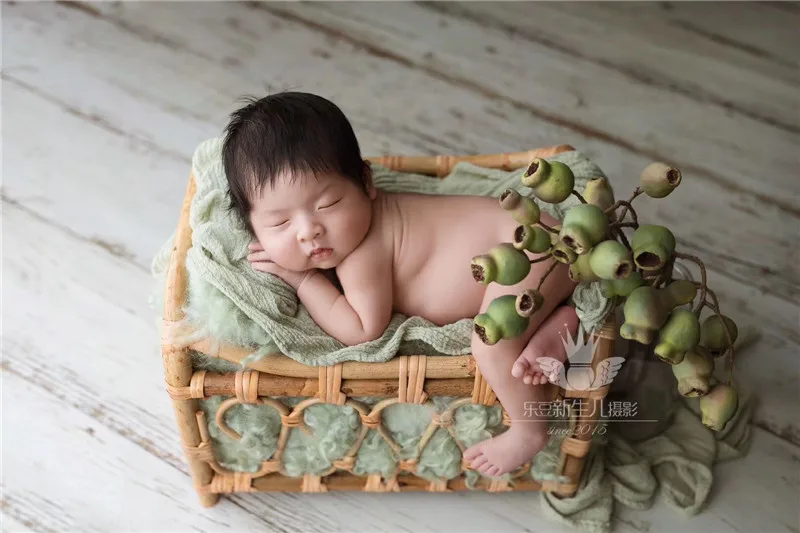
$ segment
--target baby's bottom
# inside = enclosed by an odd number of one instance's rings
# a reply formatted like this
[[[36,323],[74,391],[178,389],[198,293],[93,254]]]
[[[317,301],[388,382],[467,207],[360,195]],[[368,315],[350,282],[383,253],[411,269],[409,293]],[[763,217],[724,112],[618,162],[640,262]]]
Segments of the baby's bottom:
[[[466,450],[464,456],[476,470],[485,475],[500,476],[513,470],[532,459],[547,443],[547,416],[536,416],[546,409],[535,408],[539,402],[545,402],[548,386],[536,383],[543,380],[533,376],[538,370],[537,357],[546,356],[564,360],[565,356],[560,334],[575,336],[578,326],[578,320],[573,308],[559,305],[570,295],[576,285],[569,279],[566,265],[559,265],[548,277],[540,289],[545,299],[544,306],[531,317],[531,323],[523,335],[509,340],[502,340],[491,346],[484,344],[473,331],[472,350],[478,367],[511,419],[511,426],[507,431],[496,437],[479,443]],[[493,299],[505,294],[518,294],[526,288],[536,288],[550,262],[534,263],[527,278],[516,286],[503,286],[493,283],[487,287],[481,308],[483,313]],[[511,374],[516,362],[517,368],[514,372],[518,377]]]

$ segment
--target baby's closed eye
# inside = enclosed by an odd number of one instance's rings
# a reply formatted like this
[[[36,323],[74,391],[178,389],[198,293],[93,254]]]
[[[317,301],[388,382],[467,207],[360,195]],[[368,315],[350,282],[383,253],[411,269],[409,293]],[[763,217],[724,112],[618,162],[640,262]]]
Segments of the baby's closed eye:
[[[322,205],[317,208],[319,209],[326,209],[331,207],[337,204],[341,201],[341,198],[340,198],[336,200],[331,202],[332,201],[327,201]]]

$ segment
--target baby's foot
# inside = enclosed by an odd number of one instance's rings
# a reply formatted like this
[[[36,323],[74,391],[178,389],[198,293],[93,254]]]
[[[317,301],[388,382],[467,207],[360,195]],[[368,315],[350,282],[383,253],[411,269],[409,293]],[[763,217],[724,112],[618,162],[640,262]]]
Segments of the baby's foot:
[[[484,475],[498,477],[510,472],[532,459],[546,444],[547,438],[544,425],[531,423],[532,424],[517,423],[500,435],[473,445],[464,452],[464,458],[468,460],[472,468]]]
[[[511,373],[513,377],[521,378],[525,384],[537,385],[544,384],[548,382],[557,383],[563,363],[566,359],[566,354],[562,341],[562,335],[568,334],[574,338],[578,328],[578,319],[574,309],[569,306],[562,306],[550,315],[533,335],[521,353],[512,367]],[[558,361],[561,365],[553,365],[554,361]],[[541,357],[545,361],[538,361]]]
[[[520,355],[512,367],[512,376],[522,379],[524,384],[538,385],[547,383],[548,381],[552,383],[558,383],[559,374],[566,359],[566,353],[562,347],[551,350],[544,350],[536,346],[529,344]],[[562,365],[554,364],[555,361]]]

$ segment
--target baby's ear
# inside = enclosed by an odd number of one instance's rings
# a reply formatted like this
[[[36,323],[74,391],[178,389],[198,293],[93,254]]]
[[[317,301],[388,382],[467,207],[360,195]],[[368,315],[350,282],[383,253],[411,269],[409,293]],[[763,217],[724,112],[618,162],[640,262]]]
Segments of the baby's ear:
[[[370,199],[373,200],[377,197],[377,191],[375,187],[372,179],[373,175],[372,173],[372,169],[368,161],[364,159],[364,180],[366,191]]]

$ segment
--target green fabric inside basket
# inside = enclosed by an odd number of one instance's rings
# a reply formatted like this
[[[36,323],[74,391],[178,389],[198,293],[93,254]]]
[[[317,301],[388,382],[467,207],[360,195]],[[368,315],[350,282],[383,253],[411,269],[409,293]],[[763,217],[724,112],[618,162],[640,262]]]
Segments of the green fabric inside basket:
[[[389,478],[396,470],[399,460],[418,458],[417,475],[430,480],[451,479],[461,474],[461,450],[450,433],[439,427],[420,453],[418,445],[435,412],[442,413],[457,397],[434,397],[427,405],[405,404],[390,405],[382,413],[382,424],[399,448],[397,455],[376,430],[369,430],[357,453],[353,472],[358,475],[377,473]],[[220,404],[228,397],[216,396],[199,402],[207,418],[215,457],[222,467],[233,471],[254,472],[260,468],[262,461],[271,458],[276,450],[281,424],[279,413],[270,405],[235,405],[225,413],[225,420],[229,427],[243,436],[237,441],[224,434],[214,421]],[[304,420],[311,434],[292,428],[281,461],[287,475],[295,477],[308,473],[317,474],[327,471],[334,461],[343,457],[358,437],[361,422],[357,412],[352,407],[329,404],[316,404],[304,410]],[[502,423],[502,410],[499,404],[490,407],[468,403],[456,409],[453,429],[457,438],[465,448],[506,431]],[[553,433],[549,443],[534,459],[530,475],[537,481],[550,480],[566,482],[566,478],[558,474],[560,444],[564,434],[555,428],[567,428],[565,417],[554,417],[550,424]],[[239,365],[193,353],[194,368],[217,372],[230,372],[238,369]],[[290,409],[305,398],[274,397]],[[481,475],[469,470],[466,474],[467,487],[472,488]],[[383,398],[372,397],[353,398],[371,408]]]
[[[382,415],[383,427],[399,447],[398,455],[375,429],[369,430],[357,453],[353,471],[357,475],[380,473],[385,479],[396,474],[399,460],[418,459],[416,475],[429,480],[449,480],[461,475],[461,451],[453,436],[445,429],[439,427],[420,452],[418,445],[435,412],[441,412],[456,398],[436,397],[431,405],[395,404],[386,408]],[[298,477],[307,473],[321,474],[329,470],[335,461],[342,458],[354,443],[359,435],[361,424],[358,414],[352,407],[329,404],[316,404],[304,409],[304,421],[310,433],[292,428],[280,461],[287,476]],[[214,420],[217,409],[226,396],[201,401],[201,407],[206,414],[215,457],[221,466],[232,471],[256,472],[260,467],[261,462],[274,456],[281,427],[280,416],[273,407],[266,405],[237,405],[228,410],[224,421],[243,436],[241,440],[234,440],[221,431]],[[469,403],[456,409],[454,431],[465,448],[505,431],[499,405],[488,407]],[[538,479],[566,480],[557,474],[560,438],[556,436],[536,458],[532,471],[526,475]],[[480,474],[469,470],[466,474],[467,487],[473,488]],[[300,402],[298,398],[273,398],[291,407]],[[355,398],[368,406],[376,403],[380,398]]]
[[[407,354],[442,355],[463,355],[471,352],[472,318],[467,318],[440,327],[421,317],[411,317],[396,313],[380,339],[354,346],[345,346],[322,330],[312,319],[291,288],[280,279],[253,270],[246,258],[250,235],[227,208],[226,182],[221,161],[221,139],[212,139],[200,144],[193,157],[193,168],[197,189],[191,204],[190,224],[193,230],[193,242],[185,262],[189,276],[186,316],[198,336],[253,348],[252,359],[278,351],[308,366],[331,365],[344,361],[376,362]],[[498,197],[509,187],[529,195],[531,190],[521,185],[520,178],[524,169],[509,172],[484,168],[460,162],[444,180],[416,174],[395,172],[379,166],[373,166],[375,186],[387,192],[408,192],[437,195],[478,195]],[[609,301],[600,295],[598,283],[579,286],[572,300],[585,327],[590,330],[609,308]],[[599,168],[577,150],[550,157],[569,165],[576,177],[576,189],[581,191],[590,178],[604,175]],[[154,273],[162,280],[172,243],[170,238],[154,261]],[[572,196],[562,203],[555,205],[540,203],[541,208],[560,220],[565,209],[579,201]]]

